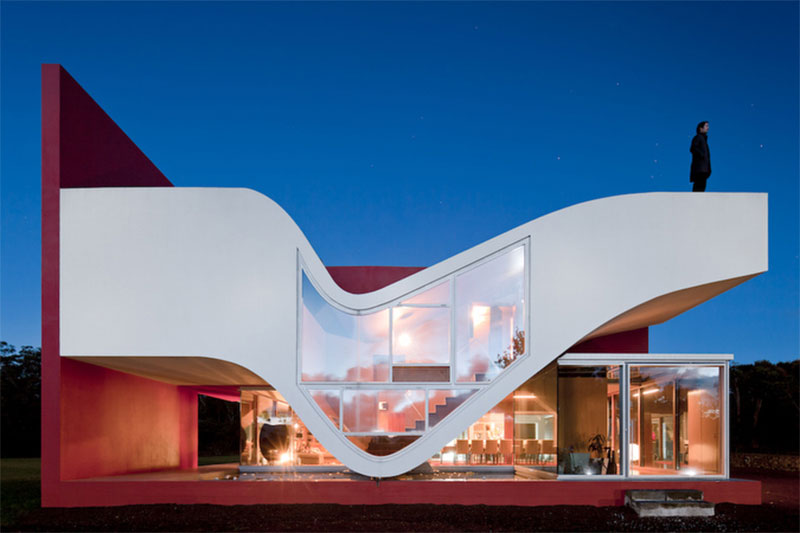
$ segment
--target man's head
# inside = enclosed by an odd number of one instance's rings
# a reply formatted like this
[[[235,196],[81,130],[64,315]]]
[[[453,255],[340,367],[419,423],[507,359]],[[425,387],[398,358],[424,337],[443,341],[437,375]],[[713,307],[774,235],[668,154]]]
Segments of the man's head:
[[[700,133],[707,134],[709,130],[709,122],[707,121],[703,121],[697,124],[696,131],[699,135]]]

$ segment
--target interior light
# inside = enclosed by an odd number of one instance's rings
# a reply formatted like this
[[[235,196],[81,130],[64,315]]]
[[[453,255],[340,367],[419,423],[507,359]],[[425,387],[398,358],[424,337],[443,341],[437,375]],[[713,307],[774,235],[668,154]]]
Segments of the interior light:
[[[398,338],[398,342],[401,347],[407,347],[411,345],[411,337],[406,333],[401,333]]]
[[[513,398],[518,399],[535,399],[536,397],[535,395],[531,394],[524,394],[520,395],[517,395]]]
[[[682,473],[688,476],[694,476],[698,475],[698,471],[696,469],[692,468],[687,468],[683,470],[682,469]]]
[[[286,453],[281,454],[279,458],[279,462],[282,464],[288,463],[291,459],[291,456],[289,452],[284,452]]]
[[[472,313],[473,327],[476,327],[486,321],[488,317],[490,308],[487,306],[478,305],[474,305],[472,309]]]
[[[652,388],[650,389],[649,389],[642,391],[642,395],[647,395],[655,393],[659,391],[659,389],[657,388]]]

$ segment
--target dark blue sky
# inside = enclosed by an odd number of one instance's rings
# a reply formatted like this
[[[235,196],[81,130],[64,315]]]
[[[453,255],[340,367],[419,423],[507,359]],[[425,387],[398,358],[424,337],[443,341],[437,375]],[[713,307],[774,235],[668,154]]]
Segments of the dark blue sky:
[[[799,198],[798,151],[798,2],[688,3],[284,3],[1,2],[0,102],[2,159],[0,339],[16,344],[40,344],[40,63],[61,63],[177,186],[247,186],[270,196],[290,212],[327,265],[430,265],[545,213],[585,200],[631,192],[688,191],[689,144],[697,121],[709,120],[713,172],[709,191],[762,191],[770,193],[770,272],[651,330],[651,351],[734,353],[738,362],[798,357]]]

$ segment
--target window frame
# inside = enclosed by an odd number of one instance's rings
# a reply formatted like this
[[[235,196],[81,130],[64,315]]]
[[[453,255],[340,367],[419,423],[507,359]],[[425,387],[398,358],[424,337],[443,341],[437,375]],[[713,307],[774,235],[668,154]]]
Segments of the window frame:
[[[621,354],[601,353],[597,354],[567,353],[557,359],[558,366],[620,366],[620,376],[621,442],[619,475],[589,475],[559,474],[557,480],[613,480],[620,479],[640,481],[684,481],[694,479],[713,480],[730,479],[729,406],[730,401],[729,386],[730,363],[733,359],[732,354]],[[722,427],[720,433],[722,440],[722,474],[675,475],[653,476],[631,475],[628,456],[630,449],[630,407],[631,403],[630,366],[665,367],[683,366],[688,367],[721,367],[720,393],[724,398],[721,403],[724,412],[721,418]]]

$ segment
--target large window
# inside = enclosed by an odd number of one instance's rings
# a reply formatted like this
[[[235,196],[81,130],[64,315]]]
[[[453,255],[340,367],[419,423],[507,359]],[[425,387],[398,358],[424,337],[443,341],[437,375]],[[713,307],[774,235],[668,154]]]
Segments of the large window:
[[[621,472],[619,468],[621,436],[620,401],[621,366],[560,366],[558,372],[558,411],[559,415],[558,436],[559,449],[558,456],[558,473],[568,475],[616,475]]]
[[[374,455],[387,455],[406,446],[460,407],[465,401],[517,359],[525,355],[525,261],[527,245],[519,244],[453,274],[378,311],[366,314],[341,310],[327,302],[303,272],[300,299],[302,313],[300,354],[300,384],[335,428],[343,432],[354,445]],[[490,461],[509,463],[514,455],[513,430],[513,397],[500,410],[487,413],[481,423],[466,432],[469,444],[483,442],[489,451],[469,454]],[[552,432],[552,424],[542,419],[538,424]]]
[[[301,363],[303,381],[340,382],[383,382],[389,379],[389,311],[385,310],[369,315],[354,315],[338,310],[326,302],[304,274],[302,289],[303,302],[302,343],[302,352]]]
[[[340,464],[314,437],[280,394],[271,390],[243,390],[241,394],[240,414],[241,432],[240,447],[241,453],[240,464],[247,466],[274,466],[285,467],[301,465],[336,465]]]
[[[630,470],[632,475],[723,475],[723,406],[721,388],[723,368],[718,366],[630,366]]]
[[[520,246],[496,258],[457,276],[455,288],[456,338],[456,359],[457,381],[480,382],[490,381],[517,358],[525,353],[524,297],[525,246]]]
[[[726,476],[726,405],[724,392],[727,366],[723,357],[696,356],[707,363],[668,363],[669,356],[636,357],[623,355],[603,357],[569,353],[558,362],[558,471],[560,475],[699,476]],[[596,361],[605,360],[603,364],[589,364],[593,357]]]

